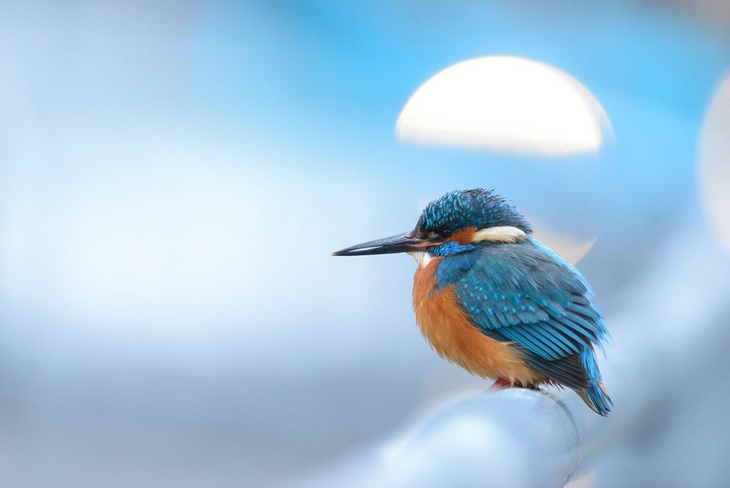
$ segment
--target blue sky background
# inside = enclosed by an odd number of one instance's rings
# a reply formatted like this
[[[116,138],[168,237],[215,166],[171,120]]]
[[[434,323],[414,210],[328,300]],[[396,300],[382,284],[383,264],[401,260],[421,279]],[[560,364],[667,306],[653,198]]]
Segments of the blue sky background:
[[[657,2],[493,2],[335,1],[161,2],[7,2],[0,8],[0,485],[14,486],[148,486],[239,486],[242,478],[260,486],[290,478],[388,434],[430,400],[486,384],[440,361],[420,337],[412,315],[409,294],[415,263],[404,255],[338,260],[329,255],[334,249],[412,229],[424,204],[450,190],[486,186],[511,199],[527,217],[580,238],[599,237],[580,267],[592,284],[615,335],[640,325],[611,317],[627,315],[628,292],[651,287],[652,260],[667,239],[680,239],[683,224],[704,226],[696,177],[698,139],[708,104],[730,66],[728,30]],[[538,60],[571,74],[595,95],[610,118],[616,138],[597,155],[548,158],[402,144],[393,135],[396,118],[411,94],[434,73],[465,59],[489,55],[513,55]]]

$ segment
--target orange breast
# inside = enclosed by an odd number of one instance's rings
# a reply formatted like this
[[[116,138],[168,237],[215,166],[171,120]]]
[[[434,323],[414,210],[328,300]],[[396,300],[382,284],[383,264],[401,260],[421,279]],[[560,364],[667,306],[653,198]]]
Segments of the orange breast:
[[[424,267],[419,267],[414,278],[413,304],[417,322],[424,336],[439,355],[471,372],[480,376],[496,379],[501,378],[513,385],[524,386],[534,385],[545,381],[544,377],[525,364],[518,351],[507,343],[500,342],[487,336],[470,324],[464,311],[459,305],[452,285],[447,285],[441,290],[437,290],[434,274],[442,258],[434,258]]]

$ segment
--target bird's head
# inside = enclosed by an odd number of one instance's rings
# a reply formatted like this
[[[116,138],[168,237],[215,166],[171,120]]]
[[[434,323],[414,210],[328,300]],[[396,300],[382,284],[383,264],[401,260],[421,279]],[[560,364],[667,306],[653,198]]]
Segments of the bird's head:
[[[426,206],[413,230],[402,234],[363,243],[335,252],[334,256],[347,256],[406,252],[413,255],[421,265],[425,265],[433,257],[450,255],[473,249],[481,243],[514,243],[523,241],[532,230],[524,217],[508,202],[491,191],[477,189],[465,191],[453,191],[433,201]]]

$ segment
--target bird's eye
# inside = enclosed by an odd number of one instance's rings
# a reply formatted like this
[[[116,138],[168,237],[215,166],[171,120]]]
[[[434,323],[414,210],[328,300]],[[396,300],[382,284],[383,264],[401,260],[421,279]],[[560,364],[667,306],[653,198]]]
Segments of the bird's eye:
[[[439,234],[440,237],[445,239],[451,236],[452,235],[452,231],[449,229],[444,229],[440,231]]]

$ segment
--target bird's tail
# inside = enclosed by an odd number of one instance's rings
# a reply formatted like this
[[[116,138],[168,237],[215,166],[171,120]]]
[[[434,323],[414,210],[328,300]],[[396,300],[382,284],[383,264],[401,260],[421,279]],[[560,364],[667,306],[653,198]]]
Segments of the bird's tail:
[[[581,360],[589,376],[589,386],[584,390],[578,392],[579,395],[588,406],[597,413],[603,416],[607,416],[613,406],[613,402],[608,395],[602,383],[600,373],[596,361],[594,351],[587,348],[581,354]]]

